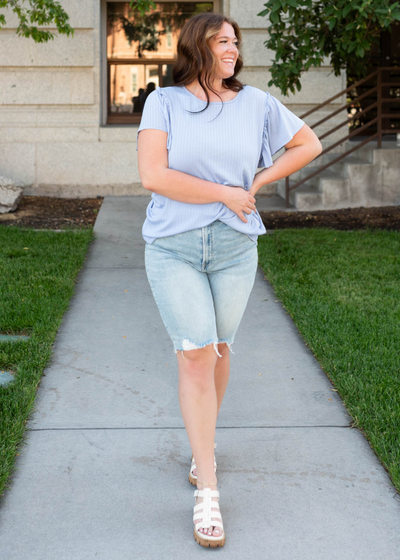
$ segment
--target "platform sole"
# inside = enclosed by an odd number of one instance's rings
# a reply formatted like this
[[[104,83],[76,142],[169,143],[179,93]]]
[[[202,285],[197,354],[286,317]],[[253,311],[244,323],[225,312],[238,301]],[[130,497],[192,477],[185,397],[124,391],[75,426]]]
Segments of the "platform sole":
[[[212,540],[206,539],[201,536],[197,533],[195,527],[194,530],[194,537],[197,543],[204,547],[211,547],[213,548],[220,547],[224,546],[225,542],[225,533],[223,530],[223,534],[222,537],[217,540]]]
[[[195,486],[197,485],[197,478],[193,477],[192,473],[189,473],[189,475],[188,479],[190,483],[191,484]]]

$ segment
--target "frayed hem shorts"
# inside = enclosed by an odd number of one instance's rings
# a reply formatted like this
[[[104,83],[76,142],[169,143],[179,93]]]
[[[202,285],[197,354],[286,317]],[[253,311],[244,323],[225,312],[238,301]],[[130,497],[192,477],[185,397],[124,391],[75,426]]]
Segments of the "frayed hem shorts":
[[[254,283],[258,262],[257,242],[250,239],[246,234],[239,232],[220,220],[216,220],[210,225],[170,236],[158,238],[151,244],[146,242],[145,249],[145,265],[148,281],[165,327],[173,343],[175,352],[187,350],[200,349],[212,343],[219,357],[217,344],[226,343],[232,353],[231,346],[243,315]]]

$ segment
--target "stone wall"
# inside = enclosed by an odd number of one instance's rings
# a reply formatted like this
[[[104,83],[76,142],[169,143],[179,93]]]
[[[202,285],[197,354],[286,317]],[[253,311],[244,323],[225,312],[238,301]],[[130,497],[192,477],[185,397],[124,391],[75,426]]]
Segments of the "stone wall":
[[[102,5],[100,0],[62,0],[61,3],[70,16],[70,24],[75,30],[74,37],[58,36],[47,44],[36,44],[30,39],[20,38],[16,36],[17,17],[4,11],[8,22],[0,33],[0,174],[12,178],[17,185],[24,186],[24,194],[31,194],[67,197],[81,197],[111,194],[115,195],[142,194],[147,192],[141,186],[137,163],[136,142],[137,125],[103,126],[101,70],[101,15]],[[268,88],[269,68],[273,54],[265,48],[267,19],[255,15],[263,9],[263,0],[230,0],[216,4],[216,10],[234,18],[241,27],[244,41],[243,54],[245,65],[239,77],[243,82],[269,91],[298,115],[345,88],[345,75],[334,77],[327,61],[324,67],[311,70],[302,79],[302,91],[284,98],[276,88]],[[311,120],[308,124],[317,120],[315,114]]]

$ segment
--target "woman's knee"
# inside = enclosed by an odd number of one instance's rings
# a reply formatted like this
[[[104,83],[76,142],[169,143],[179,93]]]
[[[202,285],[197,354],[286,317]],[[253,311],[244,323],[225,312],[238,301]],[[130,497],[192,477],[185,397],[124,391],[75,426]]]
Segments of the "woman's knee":
[[[229,356],[230,352],[230,350],[227,343],[219,343],[218,346],[218,352],[220,353],[222,357]]]
[[[179,364],[185,371],[193,375],[197,374],[202,375],[213,372],[218,356],[212,343],[202,348],[189,350],[178,351],[177,356]]]

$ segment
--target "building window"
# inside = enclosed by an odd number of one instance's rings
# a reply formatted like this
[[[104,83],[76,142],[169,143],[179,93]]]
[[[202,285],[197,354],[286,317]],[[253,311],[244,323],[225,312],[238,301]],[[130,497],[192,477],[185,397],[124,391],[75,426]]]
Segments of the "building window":
[[[107,124],[139,124],[146,96],[157,87],[172,85],[172,69],[176,59],[176,47],[180,31],[186,20],[197,13],[213,12],[213,2],[157,2],[156,7],[142,17],[136,8],[130,7],[130,2],[107,2],[107,99]]]

